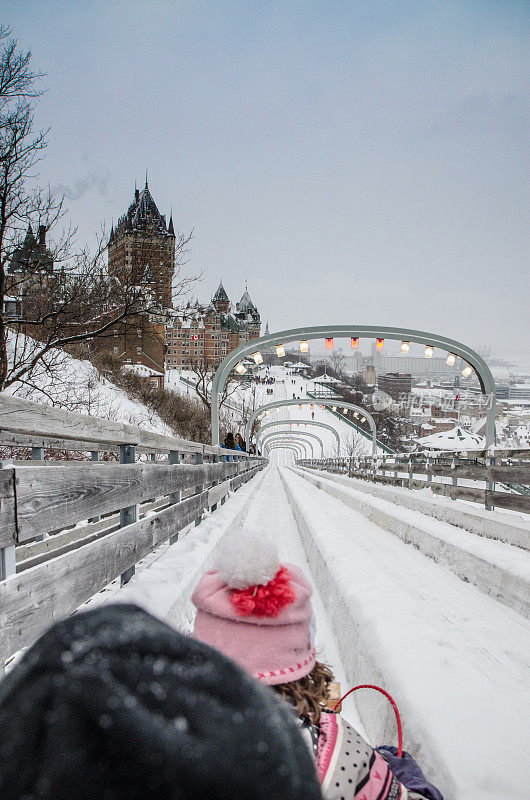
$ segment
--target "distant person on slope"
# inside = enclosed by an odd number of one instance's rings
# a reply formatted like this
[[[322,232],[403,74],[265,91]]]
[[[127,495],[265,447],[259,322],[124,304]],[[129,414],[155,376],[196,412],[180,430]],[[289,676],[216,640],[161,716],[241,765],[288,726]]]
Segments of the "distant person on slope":
[[[332,671],[316,659],[314,644],[314,619],[310,600],[313,590],[298,566],[281,563],[273,543],[256,534],[241,530],[236,536],[229,537],[219,548],[215,567],[203,576],[191,598],[197,609],[193,636],[217,648],[236,661],[261,682],[269,686],[291,706],[314,757],[324,797],[328,800],[368,800],[443,799],[439,791],[427,781],[410,755],[398,759],[392,748],[382,748],[382,754],[372,748],[346,721],[326,707],[329,685],[333,680]]]

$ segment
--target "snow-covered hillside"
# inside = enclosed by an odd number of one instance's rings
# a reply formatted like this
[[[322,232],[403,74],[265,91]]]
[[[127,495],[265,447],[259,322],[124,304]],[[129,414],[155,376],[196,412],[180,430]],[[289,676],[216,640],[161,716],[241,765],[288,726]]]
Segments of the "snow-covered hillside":
[[[5,392],[21,398],[119,422],[134,425],[158,433],[171,435],[171,430],[156,413],[149,409],[141,402],[129,398],[126,392],[101,375],[97,369],[88,361],[75,358],[60,350],[50,351],[46,364],[42,363],[33,370],[30,381],[20,380],[7,387]],[[14,341],[8,340],[10,358],[13,358]],[[21,345],[19,341],[17,345],[20,351]]]

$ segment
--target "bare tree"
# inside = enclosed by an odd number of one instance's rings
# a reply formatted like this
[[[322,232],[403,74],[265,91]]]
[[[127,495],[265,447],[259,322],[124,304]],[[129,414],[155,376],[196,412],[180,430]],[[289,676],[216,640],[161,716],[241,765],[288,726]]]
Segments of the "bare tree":
[[[34,131],[34,105],[41,92],[38,87],[41,74],[31,70],[31,52],[21,52],[9,28],[0,28],[0,390],[13,385],[31,387],[36,369],[43,366],[51,374],[59,374],[60,349],[73,348],[83,342],[101,343],[106,337],[115,336],[116,326],[130,320],[133,327],[143,327],[144,322],[162,318],[163,311],[148,281],[137,275],[119,279],[109,274],[104,258],[107,242],[104,229],[97,238],[95,248],[75,249],[75,228],[58,232],[58,224],[65,214],[62,198],[55,198],[49,189],[38,186],[37,166],[44,153],[48,131]],[[196,278],[183,276],[181,272],[193,233],[176,235],[173,302],[186,294]],[[57,231],[54,243],[46,244],[45,233]]]
[[[331,356],[330,360],[331,366],[337,376],[342,376],[345,367],[346,359],[343,353],[336,351],[334,351]]]
[[[191,360],[187,368],[193,375],[192,382],[197,395],[203,403],[207,410],[211,411],[211,388],[214,375],[217,368],[218,364],[210,359],[203,357]],[[233,369],[228,376],[219,400],[219,410],[223,407],[231,396],[241,387],[241,382]]]

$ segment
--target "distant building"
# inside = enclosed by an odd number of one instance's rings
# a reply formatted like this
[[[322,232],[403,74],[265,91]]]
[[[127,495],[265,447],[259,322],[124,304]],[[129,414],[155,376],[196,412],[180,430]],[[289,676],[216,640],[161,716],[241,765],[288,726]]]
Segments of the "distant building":
[[[362,377],[364,381],[367,386],[375,386],[377,381],[377,376],[376,371],[373,365],[366,365],[363,369],[362,373]]]
[[[509,399],[512,400],[521,399],[530,400],[530,383],[520,383],[516,384],[510,385],[509,390]]]
[[[165,329],[166,349],[166,367],[176,369],[189,368],[196,362],[202,361],[214,366],[220,363],[230,351],[243,343],[260,337],[261,317],[246,288],[239,302],[233,307],[221,281],[209,305],[189,304],[184,310],[169,312]]]
[[[410,373],[387,373],[383,375],[379,375],[377,382],[379,391],[383,391],[396,401],[403,399],[404,396],[410,396],[412,385],[412,377]]]
[[[31,296],[48,287],[53,291],[57,288],[58,278],[54,271],[54,258],[46,243],[46,225],[39,225],[37,238],[29,225],[23,242],[14,250],[6,272],[6,292],[17,302],[18,314],[22,313],[25,296]],[[14,312],[15,306],[11,305],[10,310]]]

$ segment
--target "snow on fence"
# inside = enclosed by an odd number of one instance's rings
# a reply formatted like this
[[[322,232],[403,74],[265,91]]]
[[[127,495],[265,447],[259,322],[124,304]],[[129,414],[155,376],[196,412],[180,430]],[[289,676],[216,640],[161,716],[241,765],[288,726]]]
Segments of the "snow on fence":
[[[434,493],[452,498],[483,504],[488,510],[499,507],[522,513],[530,513],[530,449],[516,450],[495,449],[492,454],[488,451],[473,451],[456,454],[441,454],[433,457],[419,454],[409,454],[375,457],[322,459],[316,460],[298,460],[296,465],[345,474],[351,477],[414,489],[430,488]],[[496,482],[509,490],[500,491],[495,487]],[[470,484],[484,482],[485,488]],[[459,484],[459,480],[465,480],[467,485]],[[452,483],[443,482],[448,478]]]
[[[135,565],[158,545],[175,541],[182,530],[200,519],[205,510],[215,510],[227,495],[255,475],[265,464],[264,458],[149,432],[130,426],[49,407],[0,394],[0,446],[31,448],[32,459],[0,463],[0,664],[23,647],[30,645],[50,624],[73,611],[119,576],[123,585],[134,573]],[[92,461],[44,461],[44,449],[90,452]],[[120,461],[99,461],[101,455],[108,452],[119,454]]]

